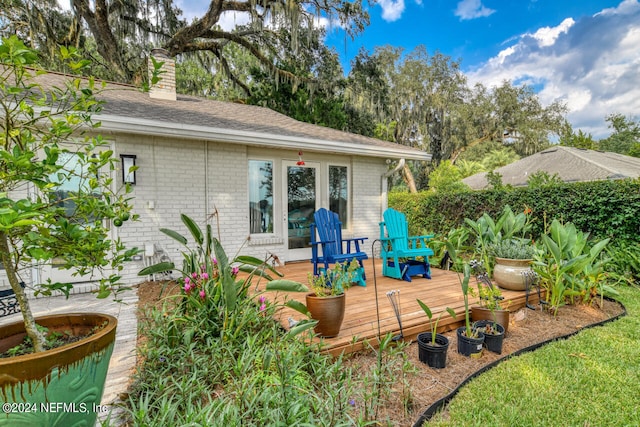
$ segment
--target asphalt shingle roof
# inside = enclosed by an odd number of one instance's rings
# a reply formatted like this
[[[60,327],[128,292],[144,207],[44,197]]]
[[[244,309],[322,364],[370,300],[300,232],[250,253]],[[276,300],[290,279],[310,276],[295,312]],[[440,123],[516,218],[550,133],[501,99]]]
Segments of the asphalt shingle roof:
[[[151,98],[148,93],[144,93],[129,85],[108,83],[107,89],[100,94],[99,99],[106,101],[100,114],[105,115],[120,116],[128,120],[137,119],[152,121],[162,125],[175,124],[177,129],[184,126],[197,126],[206,129],[222,129],[241,132],[250,132],[275,137],[280,136],[313,140],[318,143],[331,142],[336,146],[361,147],[362,155],[367,155],[367,150],[374,149],[388,150],[400,157],[411,159],[430,160],[430,155],[421,150],[377,139],[299,121],[267,108],[257,106],[211,100],[192,96],[178,95],[176,101]],[[62,85],[65,77],[56,73],[49,73],[36,77],[42,85]],[[103,128],[109,129],[108,124],[103,124]]]
[[[564,182],[574,182],[613,179],[636,178],[640,177],[640,158],[632,157],[610,152],[605,152],[561,146],[555,146],[519,160],[515,162],[497,169],[494,171],[502,175],[502,183],[506,185],[519,186],[526,186],[529,177],[539,171],[545,171],[551,175],[557,174]],[[486,177],[487,173],[483,172],[461,180],[473,189],[484,189],[488,184]]]

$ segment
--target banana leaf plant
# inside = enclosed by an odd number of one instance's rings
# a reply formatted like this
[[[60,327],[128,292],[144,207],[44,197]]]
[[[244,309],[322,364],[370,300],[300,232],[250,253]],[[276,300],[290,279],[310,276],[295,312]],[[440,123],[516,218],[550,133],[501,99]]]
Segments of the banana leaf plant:
[[[417,298],[418,303],[427,316],[430,321],[431,329],[431,345],[435,347],[436,341],[436,337],[438,324],[441,318],[445,311],[441,312],[435,320],[436,321],[432,321],[433,314],[431,310],[424,302]],[[452,318],[456,319],[456,313],[450,307],[446,307],[446,311]]]
[[[588,234],[576,229],[575,225],[571,223],[563,224],[554,219],[551,224],[549,234],[542,235],[543,251],[535,255],[533,269],[541,278],[543,286],[547,288],[549,305],[554,314],[557,315],[558,309],[568,301],[582,295],[581,283],[585,283],[584,279],[594,272],[594,268],[603,265],[606,260],[598,260],[599,255],[608,243],[610,239],[605,239],[597,242],[591,246],[588,245]]]
[[[453,245],[449,242],[447,242],[447,249],[458,272],[458,277],[463,295],[465,310],[465,336],[471,338],[477,337],[477,333],[471,324],[469,305],[469,296],[470,288],[469,284],[471,273],[471,268],[468,262],[463,262],[459,257],[458,259],[457,253]],[[461,267],[463,271],[463,275],[461,279],[459,271]]]

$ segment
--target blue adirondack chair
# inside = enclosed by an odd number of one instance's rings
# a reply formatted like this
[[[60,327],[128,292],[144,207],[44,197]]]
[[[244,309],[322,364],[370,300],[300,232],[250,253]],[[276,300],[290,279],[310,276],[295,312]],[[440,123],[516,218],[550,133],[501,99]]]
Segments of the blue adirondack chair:
[[[383,262],[383,275],[389,277],[411,281],[411,276],[421,274],[426,278],[431,278],[431,272],[428,257],[434,255],[433,250],[427,246],[427,242],[434,235],[414,236],[409,236],[408,225],[405,215],[389,207],[383,214],[384,221],[380,223],[380,239],[382,243],[381,255]]]
[[[343,239],[341,225],[338,214],[322,207],[314,213],[314,223],[311,224],[310,228],[312,252],[312,257],[311,261],[314,266],[314,275],[319,275],[319,270],[318,265],[323,263],[325,272],[329,268],[329,264],[351,262],[354,258],[359,262],[361,270],[362,280],[359,284],[364,286],[366,278],[364,274],[363,260],[369,259],[367,254],[360,249],[360,243],[368,238],[359,238]],[[319,238],[319,240],[316,240],[316,231]]]

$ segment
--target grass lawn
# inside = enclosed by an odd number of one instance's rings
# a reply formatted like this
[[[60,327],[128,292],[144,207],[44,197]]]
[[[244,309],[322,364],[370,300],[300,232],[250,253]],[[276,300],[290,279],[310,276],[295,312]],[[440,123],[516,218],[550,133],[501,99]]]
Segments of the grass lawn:
[[[503,363],[472,381],[457,394],[446,411],[435,415],[427,425],[432,426],[550,426],[640,426],[640,309],[640,288],[621,287],[619,299],[627,308],[627,316],[603,326],[586,330],[569,339],[550,344],[540,349]]]

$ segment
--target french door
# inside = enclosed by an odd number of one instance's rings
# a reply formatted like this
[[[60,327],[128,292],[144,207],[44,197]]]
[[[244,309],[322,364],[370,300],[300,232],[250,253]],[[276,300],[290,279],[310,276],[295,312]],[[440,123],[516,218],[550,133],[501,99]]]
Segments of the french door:
[[[310,162],[300,165],[293,161],[284,161],[283,165],[284,179],[283,178],[285,201],[283,220],[287,239],[287,260],[296,260],[307,259],[311,258],[310,243],[310,226],[313,221],[314,212],[320,207],[320,169],[318,163]]]

